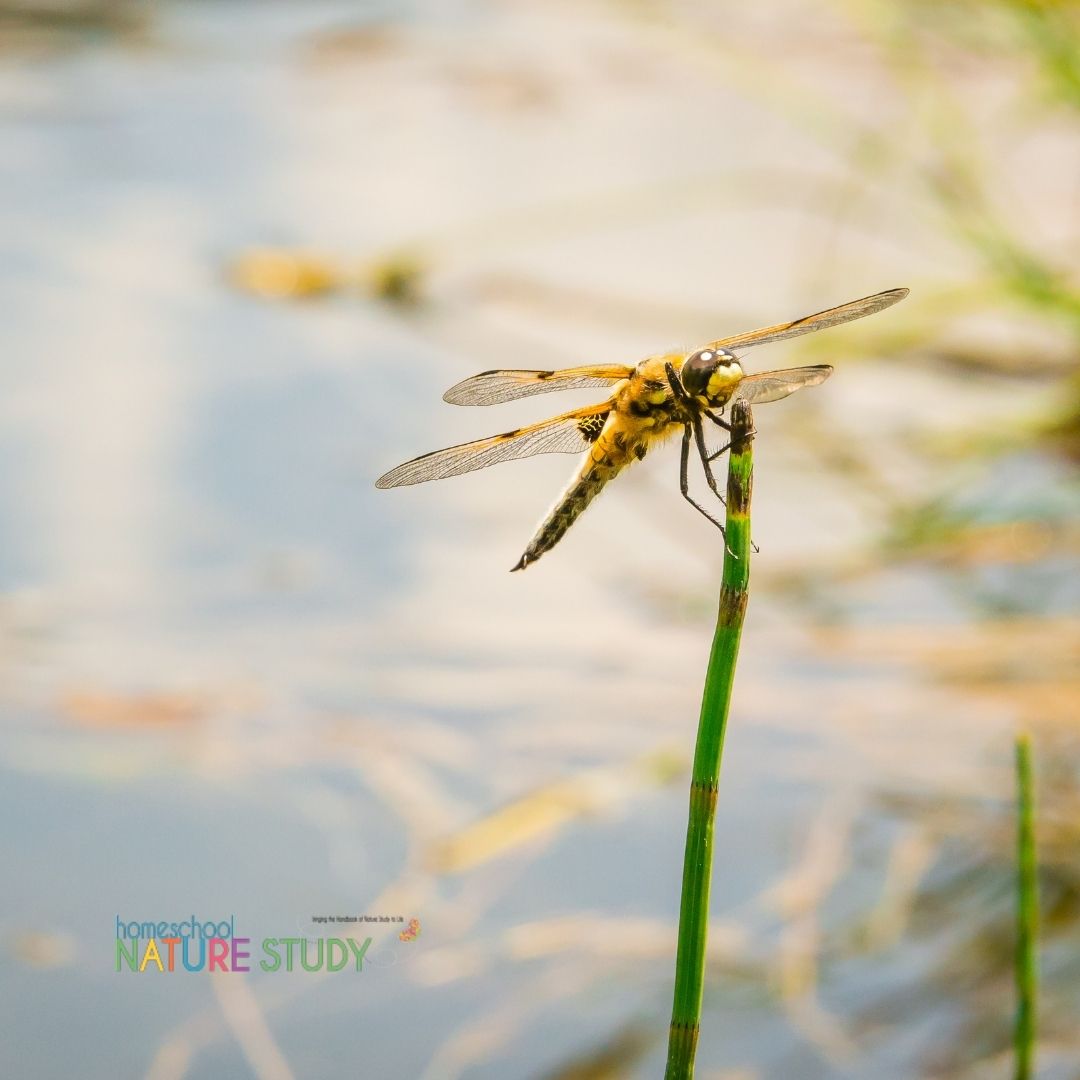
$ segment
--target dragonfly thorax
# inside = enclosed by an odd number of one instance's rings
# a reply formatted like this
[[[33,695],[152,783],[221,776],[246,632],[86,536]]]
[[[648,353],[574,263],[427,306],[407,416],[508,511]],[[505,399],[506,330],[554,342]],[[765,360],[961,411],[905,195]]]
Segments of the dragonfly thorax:
[[[691,396],[706,398],[712,404],[721,405],[727,401],[743,376],[743,371],[736,357],[726,350],[707,347],[690,354],[682,365],[680,375],[684,387]]]

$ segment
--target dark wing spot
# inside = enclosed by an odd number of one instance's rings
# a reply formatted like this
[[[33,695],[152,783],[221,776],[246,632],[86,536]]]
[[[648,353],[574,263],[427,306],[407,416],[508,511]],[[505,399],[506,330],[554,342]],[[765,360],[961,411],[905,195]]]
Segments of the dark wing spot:
[[[589,444],[594,443],[599,436],[602,430],[608,414],[599,414],[592,416],[586,417],[580,420],[577,426],[583,437]]]
[[[543,381],[550,379],[555,373],[553,370],[547,370],[545,371],[540,371],[536,372],[536,380]]]

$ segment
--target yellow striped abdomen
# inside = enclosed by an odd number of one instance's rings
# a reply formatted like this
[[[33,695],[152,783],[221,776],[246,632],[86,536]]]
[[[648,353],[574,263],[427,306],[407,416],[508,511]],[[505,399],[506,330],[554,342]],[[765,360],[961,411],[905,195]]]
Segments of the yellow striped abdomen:
[[[573,479],[541,523],[513,571],[524,569],[556,544],[607,483],[618,474],[631,458],[627,452],[625,439],[615,439],[606,431],[588,452]]]
[[[615,387],[611,400],[613,407],[596,441],[585,456],[574,478],[544,519],[513,570],[523,569],[553,547],[609,481],[631,462],[642,459],[651,445],[679,431],[685,422],[673,399],[666,372],[667,361],[681,361],[681,355],[657,357],[641,363],[630,378]]]

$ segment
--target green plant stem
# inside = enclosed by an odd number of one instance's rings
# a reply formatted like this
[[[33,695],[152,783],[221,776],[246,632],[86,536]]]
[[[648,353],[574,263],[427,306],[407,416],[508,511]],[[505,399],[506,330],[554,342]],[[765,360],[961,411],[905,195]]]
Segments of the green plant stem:
[[[682,888],[673,1005],[665,1080],[688,1080],[693,1077],[702,1001],[713,849],[713,832],[722,750],[748,592],[750,544],[750,504],[752,484],[752,414],[745,403],[735,403],[731,415],[732,431],[727,486],[726,547],[717,620],[704,687],[692,773]]]
[[[1017,794],[1017,844],[1018,868],[1017,943],[1015,971],[1017,991],[1017,1009],[1014,1038],[1016,1080],[1029,1080],[1033,1073],[1036,1022],[1038,909],[1037,862],[1034,827],[1034,788],[1032,771],[1030,738],[1026,733],[1017,736],[1015,751]]]

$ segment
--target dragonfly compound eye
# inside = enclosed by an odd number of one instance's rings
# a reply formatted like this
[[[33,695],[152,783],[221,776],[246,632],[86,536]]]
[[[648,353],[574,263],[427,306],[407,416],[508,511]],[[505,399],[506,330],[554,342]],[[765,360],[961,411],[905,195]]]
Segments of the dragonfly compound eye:
[[[691,354],[684,363],[681,369],[681,379],[686,390],[691,396],[705,395],[711,378],[718,370],[728,369],[737,359],[725,350],[706,348]]]

